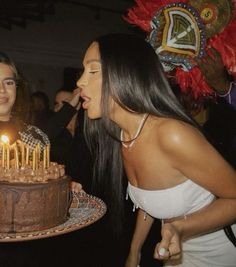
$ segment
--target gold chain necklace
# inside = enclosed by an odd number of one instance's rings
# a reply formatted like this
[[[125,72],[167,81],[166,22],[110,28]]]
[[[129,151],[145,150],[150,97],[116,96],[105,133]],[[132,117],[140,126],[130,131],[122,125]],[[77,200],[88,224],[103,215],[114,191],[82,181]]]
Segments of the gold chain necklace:
[[[122,144],[125,148],[129,148],[133,146],[133,145],[140,133],[148,116],[150,114],[144,114],[144,115],[139,125],[136,133],[133,138],[127,141],[126,142],[123,138],[123,130],[121,129],[120,135],[120,139]],[[130,143],[131,144],[126,144],[126,143]]]

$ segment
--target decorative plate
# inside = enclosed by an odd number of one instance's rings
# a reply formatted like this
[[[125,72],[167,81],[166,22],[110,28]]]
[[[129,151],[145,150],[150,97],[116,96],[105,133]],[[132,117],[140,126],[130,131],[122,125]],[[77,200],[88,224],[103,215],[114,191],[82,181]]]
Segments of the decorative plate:
[[[69,211],[70,216],[68,220],[64,223],[55,227],[40,231],[29,232],[23,233],[0,233],[0,242],[15,242],[31,240],[46,238],[64,234],[80,229],[92,224],[101,218],[106,212],[106,206],[104,202],[100,199],[94,196],[89,195],[82,191],[83,192],[77,193],[73,193],[73,197],[71,205]]]

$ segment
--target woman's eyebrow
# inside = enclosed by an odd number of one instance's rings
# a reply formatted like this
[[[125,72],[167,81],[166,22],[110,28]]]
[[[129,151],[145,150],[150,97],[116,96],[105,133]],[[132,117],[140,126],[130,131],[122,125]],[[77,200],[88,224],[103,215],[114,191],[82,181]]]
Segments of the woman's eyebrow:
[[[12,76],[10,77],[6,77],[2,80],[12,80],[16,81],[16,78]]]

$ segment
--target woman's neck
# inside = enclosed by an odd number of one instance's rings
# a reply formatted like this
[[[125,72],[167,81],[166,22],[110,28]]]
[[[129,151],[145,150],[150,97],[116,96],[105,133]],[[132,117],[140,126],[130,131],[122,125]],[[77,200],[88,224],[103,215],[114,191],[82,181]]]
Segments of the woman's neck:
[[[112,117],[111,120],[113,121],[122,129],[123,135],[124,140],[129,140],[133,138],[136,134],[140,127],[142,128],[144,123],[145,123],[148,114],[144,114],[136,113],[125,110],[122,109],[119,113],[117,111],[116,115],[110,116]]]
[[[127,148],[128,148],[132,147],[136,140],[139,136],[140,135],[145,123],[147,118],[149,114],[144,114],[138,126],[137,125],[137,129],[136,132],[132,135],[133,136],[128,138],[130,139],[124,139],[124,134],[122,129],[121,128],[120,136],[120,140],[123,146]]]

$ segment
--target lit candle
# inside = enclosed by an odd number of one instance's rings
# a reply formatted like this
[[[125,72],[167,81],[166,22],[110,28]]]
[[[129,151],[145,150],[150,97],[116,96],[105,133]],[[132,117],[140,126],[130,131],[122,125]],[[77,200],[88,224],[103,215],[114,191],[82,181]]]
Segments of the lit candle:
[[[2,147],[2,166],[4,169],[5,165],[5,145],[3,142]]]
[[[6,167],[8,171],[10,168],[10,145],[8,144],[6,144]]]
[[[2,167],[7,167],[7,169],[9,169],[10,161],[10,155],[9,157],[10,152],[9,141],[9,137],[7,135],[3,135],[1,136],[2,146]]]

